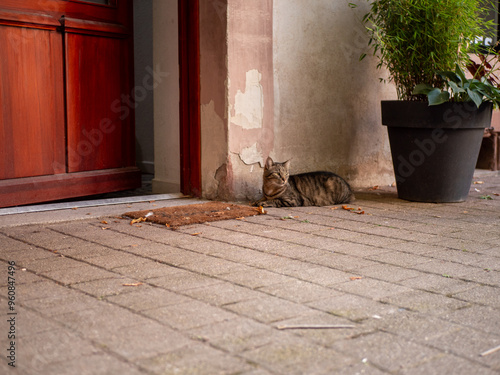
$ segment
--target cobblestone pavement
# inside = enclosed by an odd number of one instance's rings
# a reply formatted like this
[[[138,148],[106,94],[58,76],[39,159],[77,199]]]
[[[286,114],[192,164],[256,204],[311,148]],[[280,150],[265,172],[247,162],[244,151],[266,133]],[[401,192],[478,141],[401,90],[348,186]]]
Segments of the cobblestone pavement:
[[[358,213],[338,207],[314,207],[268,210],[268,215],[185,227],[176,231],[157,225],[142,223],[134,225],[116,216],[117,210],[148,209],[160,203],[135,204],[131,207],[110,207],[111,217],[94,217],[91,208],[77,210],[84,219],[64,221],[64,213],[43,213],[44,224],[16,225],[30,220],[32,213],[0,218],[0,341],[1,345],[0,374],[73,375],[96,374],[375,374],[500,374],[500,351],[491,350],[500,346],[500,195],[500,177],[490,175],[472,186],[468,202],[457,204],[420,204],[398,200],[390,189],[360,192],[352,205]],[[15,271],[9,271],[8,262],[15,262]],[[69,209],[66,218],[77,214]]]

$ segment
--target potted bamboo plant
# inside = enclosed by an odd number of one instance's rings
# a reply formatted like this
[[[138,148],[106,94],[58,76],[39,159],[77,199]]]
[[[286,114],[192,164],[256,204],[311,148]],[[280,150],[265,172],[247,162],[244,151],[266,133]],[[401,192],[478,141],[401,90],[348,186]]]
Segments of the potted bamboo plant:
[[[471,0],[370,0],[370,9],[363,19],[369,38],[369,45],[379,60],[378,66],[387,68],[390,81],[396,85],[398,101],[382,101],[382,124],[387,126],[399,198],[413,201],[428,202],[459,202],[465,200],[469,191],[483,135],[484,129],[490,126],[492,109],[500,104],[500,90],[490,83],[484,69],[482,76],[466,77],[464,71],[470,59],[469,55],[477,46],[474,41],[493,25],[480,17],[485,11],[485,1]]]

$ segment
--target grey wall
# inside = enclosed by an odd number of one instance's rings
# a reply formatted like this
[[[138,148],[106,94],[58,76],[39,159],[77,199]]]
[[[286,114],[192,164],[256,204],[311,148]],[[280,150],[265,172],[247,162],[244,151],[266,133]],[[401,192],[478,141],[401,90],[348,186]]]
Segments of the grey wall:
[[[136,161],[137,165],[143,172],[153,174],[154,170],[154,118],[153,91],[145,89],[142,83],[145,76],[150,74],[147,69],[153,67],[153,0],[136,0],[133,2],[134,8],[134,47],[135,79],[135,86],[138,87],[137,94],[140,94],[137,98],[136,119]]]

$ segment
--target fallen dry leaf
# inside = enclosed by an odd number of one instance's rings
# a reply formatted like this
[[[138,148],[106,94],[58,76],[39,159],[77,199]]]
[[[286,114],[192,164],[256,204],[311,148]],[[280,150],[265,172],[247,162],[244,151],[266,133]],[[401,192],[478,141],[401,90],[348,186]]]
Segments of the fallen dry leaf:
[[[368,189],[371,190],[377,190],[380,188],[378,187],[380,186],[376,185]]]
[[[196,236],[201,234],[201,232],[196,232],[198,233],[193,233],[190,235],[195,236]]]
[[[261,214],[266,214],[266,212],[263,207],[264,206],[259,206],[257,209],[257,211]]]
[[[239,217],[234,219],[238,220],[243,220],[246,218],[244,217]]]
[[[145,217],[138,217],[140,218],[133,219],[130,223],[130,225],[132,225],[138,223],[143,222],[147,220]]]
[[[102,230],[106,230],[111,228],[110,227],[101,227]]]
[[[354,281],[355,280],[359,280],[363,278],[359,276],[352,276],[354,277],[350,277],[350,280]]]
[[[365,214],[365,211],[353,211],[353,213],[358,214]]]
[[[333,210],[337,210],[339,208],[337,207],[332,207],[329,209]]]
[[[481,181],[474,181],[473,184],[482,184],[485,182]]]
[[[102,220],[101,223],[104,224],[108,224],[108,222],[104,220]]]
[[[342,208],[342,209],[350,211],[355,210],[354,208],[346,206],[347,205],[343,205]]]

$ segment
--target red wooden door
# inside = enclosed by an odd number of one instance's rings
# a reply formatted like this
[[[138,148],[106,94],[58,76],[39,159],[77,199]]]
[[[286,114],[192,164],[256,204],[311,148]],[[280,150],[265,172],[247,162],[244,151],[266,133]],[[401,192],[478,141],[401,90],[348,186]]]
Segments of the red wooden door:
[[[31,203],[133,188],[140,184],[140,174],[134,163],[134,119],[132,91],[133,76],[132,13],[132,0],[0,0],[0,207]]]

